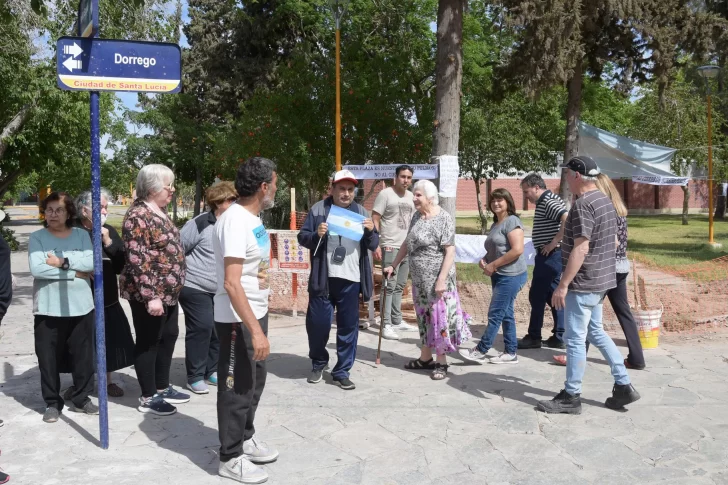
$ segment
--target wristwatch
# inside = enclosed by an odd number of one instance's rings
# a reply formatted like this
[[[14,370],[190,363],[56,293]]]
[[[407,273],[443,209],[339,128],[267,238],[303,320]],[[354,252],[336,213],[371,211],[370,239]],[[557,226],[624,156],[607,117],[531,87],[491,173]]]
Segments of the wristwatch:
[[[70,266],[68,258],[64,258],[61,267],[62,270],[69,270]]]

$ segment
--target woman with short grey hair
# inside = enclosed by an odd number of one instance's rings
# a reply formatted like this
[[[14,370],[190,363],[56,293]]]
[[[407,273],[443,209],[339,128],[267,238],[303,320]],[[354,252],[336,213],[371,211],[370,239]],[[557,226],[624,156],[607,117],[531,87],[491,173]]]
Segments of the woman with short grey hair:
[[[129,322],[119,300],[119,291],[117,275],[121,273],[125,263],[124,248],[123,241],[114,227],[106,223],[108,212],[108,205],[111,195],[107,190],[102,188],[100,200],[103,270],[106,359],[107,381],[107,392],[110,397],[122,397],[124,393],[122,388],[112,381],[112,372],[128,367],[133,364],[134,342],[130,328]],[[75,201],[77,217],[76,222],[77,227],[85,229],[91,237],[93,225],[92,220],[92,191],[81,192]]]
[[[452,217],[439,207],[439,199],[436,187],[431,181],[421,180],[414,185],[413,192],[416,212],[412,219],[407,237],[392,264],[382,270],[387,279],[405,257],[409,258],[414,302],[422,345],[420,357],[409,362],[404,368],[419,370],[432,370],[431,378],[436,381],[447,378],[448,366],[445,354],[457,351],[459,346],[471,337],[469,326],[470,317],[461,309],[455,277],[455,225]]]
[[[171,202],[174,191],[174,174],[169,168],[162,165],[146,165],[138,174],[136,186],[137,197],[125,216],[122,229],[122,238],[124,242],[126,263],[119,279],[122,297],[128,300],[131,308],[136,337],[134,365],[142,393],[138,411],[160,415],[170,415],[176,412],[175,404],[187,403],[191,397],[174,389],[169,382],[170,368],[175,345],[179,333],[178,324],[178,298],[185,281],[186,268],[184,251],[177,228],[167,215],[166,207]]]

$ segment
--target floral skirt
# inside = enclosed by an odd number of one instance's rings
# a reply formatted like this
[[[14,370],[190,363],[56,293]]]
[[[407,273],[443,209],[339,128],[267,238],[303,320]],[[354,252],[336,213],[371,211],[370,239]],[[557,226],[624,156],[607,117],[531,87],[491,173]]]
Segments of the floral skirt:
[[[459,346],[472,337],[469,327],[472,318],[462,310],[458,293],[454,281],[448,281],[447,290],[441,298],[431,297],[430,292],[418,287],[414,284],[412,286],[414,303],[422,345],[434,349],[437,355],[442,355],[446,353],[457,351]]]

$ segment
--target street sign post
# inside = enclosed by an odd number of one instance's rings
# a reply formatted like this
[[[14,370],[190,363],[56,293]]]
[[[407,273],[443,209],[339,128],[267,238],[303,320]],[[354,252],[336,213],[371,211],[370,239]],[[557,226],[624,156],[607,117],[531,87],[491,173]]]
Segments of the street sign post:
[[[98,0],[80,0],[78,12],[77,31],[80,37],[63,37],[57,40],[57,85],[63,90],[90,91],[91,176],[92,196],[92,234],[94,269],[94,283],[96,370],[98,387],[100,442],[102,449],[109,448],[108,401],[106,371],[105,318],[101,224],[100,134],[99,91],[129,91],[161,93],[173,93],[181,91],[181,53],[178,45],[173,44],[103,39],[98,39]]]
[[[57,82],[60,89],[68,90],[153,92],[158,93],[175,93],[181,91],[181,52],[179,46],[175,44],[93,38],[63,37],[57,40]]]
[[[77,23],[78,29],[78,35],[81,37],[95,37],[98,31],[98,27],[99,23],[98,18],[98,0],[81,0],[79,4],[78,17]]]

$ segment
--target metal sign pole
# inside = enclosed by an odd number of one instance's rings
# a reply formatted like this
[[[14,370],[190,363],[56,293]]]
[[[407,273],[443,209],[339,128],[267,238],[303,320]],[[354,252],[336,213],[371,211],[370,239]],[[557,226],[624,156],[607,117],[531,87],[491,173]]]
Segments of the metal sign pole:
[[[90,91],[91,144],[91,159],[92,207],[94,274],[95,328],[96,340],[96,367],[98,388],[100,441],[102,449],[108,449],[109,445],[108,414],[108,404],[106,370],[105,328],[103,273],[102,240],[101,233],[101,213],[100,148],[99,95],[99,91]]]

